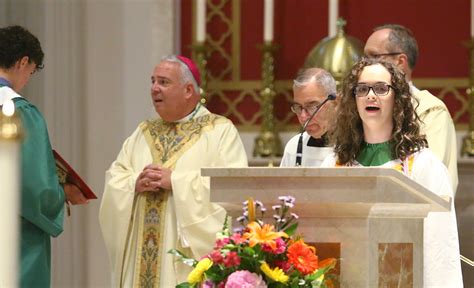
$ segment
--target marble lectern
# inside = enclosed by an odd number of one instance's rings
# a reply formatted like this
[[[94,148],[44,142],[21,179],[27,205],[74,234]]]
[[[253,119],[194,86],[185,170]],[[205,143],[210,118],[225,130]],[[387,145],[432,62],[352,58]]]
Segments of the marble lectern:
[[[270,168],[250,167],[252,168],[202,168],[202,176],[210,176],[211,201],[220,204],[234,217],[242,213],[242,202],[249,197],[262,201],[267,208],[279,203],[278,196],[292,195],[297,199],[293,211],[299,215],[299,223],[298,234],[302,234],[306,241],[317,243],[338,243],[340,247],[340,282],[342,287],[423,287],[423,220],[430,211],[449,211],[451,206],[449,197],[441,198],[394,169],[379,168]],[[268,216],[272,218],[272,213],[268,211]]]

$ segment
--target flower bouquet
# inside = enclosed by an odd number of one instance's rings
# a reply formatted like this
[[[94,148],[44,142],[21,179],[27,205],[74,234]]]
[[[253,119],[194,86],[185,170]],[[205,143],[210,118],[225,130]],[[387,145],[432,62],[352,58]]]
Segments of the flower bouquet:
[[[295,198],[290,196],[279,196],[280,204],[272,207],[274,211],[274,225],[266,224],[262,220],[266,210],[261,202],[250,199],[244,202],[243,215],[236,220],[243,225],[232,234],[226,219],[222,232],[218,233],[213,251],[198,261],[187,257],[177,250],[170,250],[169,253],[173,254],[186,264],[193,266],[194,268],[187,278],[187,282],[181,283],[176,287],[227,287],[231,288],[238,287],[332,287],[335,280],[335,275],[326,273],[335,267],[337,261],[333,258],[318,261],[315,248],[306,244],[302,238],[294,235],[298,225],[298,215],[289,212],[295,203]],[[260,218],[255,216],[259,214]]]

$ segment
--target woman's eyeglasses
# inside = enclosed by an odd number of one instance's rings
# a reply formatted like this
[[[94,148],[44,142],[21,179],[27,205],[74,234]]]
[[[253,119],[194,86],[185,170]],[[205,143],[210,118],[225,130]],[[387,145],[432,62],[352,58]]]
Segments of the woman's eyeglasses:
[[[391,85],[384,83],[377,83],[372,86],[371,86],[364,84],[358,84],[358,85],[354,87],[353,92],[355,96],[360,97],[364,97],[368,95],[371,89],[373,89],[372,90],[376,96],[387,96],[390,91],[390,89],[395,89]]]

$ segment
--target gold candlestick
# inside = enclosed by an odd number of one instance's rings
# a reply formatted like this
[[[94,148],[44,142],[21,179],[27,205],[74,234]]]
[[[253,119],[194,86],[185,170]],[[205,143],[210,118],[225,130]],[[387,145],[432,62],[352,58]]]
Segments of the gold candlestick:
[[[261,104],[263,112],[263,120],[259,136],[255,140],[255,145],[253,153],[254,156],[260,156],[265,157],[278,156],[282,156],[282,148],[281,141],[275,129],[275,121],[273,105],[273,101],[276,94],[274,87],[274,57],[273,55],[277,47],[271,42],[265,42],[261,48],[263,53],[262,66],[262,90],[260,91],[261,99]]]
[[[469,117],[470,117],[468,134],[464,137],[463,142],[462,154],[464,155],[466,154],[469,156],[474,156],[474,36],[468,45],[470,52],[470,74],[469,87],[467,91],[469,99]]]
[[[208,50],[204,42],[198,42],[192,45],[193,57],[193,59],[198,67],[201,77],[201,86],[200,84],[201,92],[201,105],[205,105],[207,101],[207,73],[206,69],[208,53]]]
[[[4,113],[0,108],[0,141],[18,141],[22,139],[23,133],[20,119],[16,113]],[[6,102],[5,105],[9,105]]]

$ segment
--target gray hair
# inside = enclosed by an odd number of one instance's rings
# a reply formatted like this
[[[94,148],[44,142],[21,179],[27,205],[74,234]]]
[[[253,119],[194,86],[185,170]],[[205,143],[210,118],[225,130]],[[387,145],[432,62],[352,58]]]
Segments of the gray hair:
[[[388,41],[389,41],[386,46],[388,52],[402,52],[407,55],[410,69],[414,69],[415,65],[416,65],[419,53],[417,42],[411,30],[401,25],[397,24],[387,24],[375,27],[374,32],[379,30],[386,29],[390,30]]]
[[[300,70],[297,75],[293,82],[293,88],[299,88],[304,87],[311,83],[315,83],[320,86],[324,89],[327,95],[331,94],[336,95],[336,82],[332,75],[327,71],[323,69],[319,68],[307,68],[309,69]]]
[[[199,86],[196,81],[188,66],[176,57],[176,55],[168,55],[163,57],[162,57],[161,61],[171,62],[178,63],[180,67],[181,73],[181,78],[180,80],[182,84],[184,84],[188,82],[191,82],[196,93],[200,94],[200,90]]]

